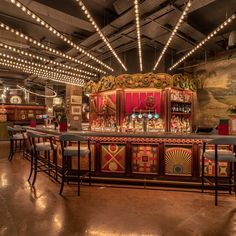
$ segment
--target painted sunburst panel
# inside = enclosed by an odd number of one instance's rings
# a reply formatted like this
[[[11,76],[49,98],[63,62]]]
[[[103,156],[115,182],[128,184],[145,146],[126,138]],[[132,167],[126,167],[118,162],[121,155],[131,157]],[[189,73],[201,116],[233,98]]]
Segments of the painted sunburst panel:
[[[191,176],[192,174],[192,146],[181,146],[166,145],[165,148],[165,175],[170,175],[187,176]]]
[[[151,174],[157,174],[158,172],[157,168],[158,164],[158,146],[156,145],[132,145],[132,172],[140,174],[140,173]]]
[[[125,166],[126,150],[125,145],[121,144],[102,144],[101,147],[101,172],[106,172],[121,173],[125,173]]]

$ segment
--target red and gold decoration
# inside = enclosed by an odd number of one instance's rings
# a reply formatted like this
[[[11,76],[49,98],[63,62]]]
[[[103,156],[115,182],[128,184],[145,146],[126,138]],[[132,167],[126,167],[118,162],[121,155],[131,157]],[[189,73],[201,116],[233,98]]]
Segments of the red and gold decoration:
[[[158,146],[156,145],[132,145],[132,172],[140,174],[140,173],[151,174],[157,174],[158,170],[157,171],[158,157]]]
[[[144,74],[123,74],[116,77],[110,76],[104,77],[97,83],[92,80],[85,84],[84,89],[85,93],[89,94],[92,93],[96,93],[110,90],[119,89],[124,89],[131,88],[129,89],[146,88],[150,88],[163,89],[169,87],[182,89],[186,89],[196,91],[197,85],[195,81],[191,78],[187,76],[180,74],[176,74],[172,76],[168,74],[164,73],[156,73],[158,74],[150,73]]]
[[[102,144],[101,147],[101,172],[105,172],[124,173],[125,171],[125,164],[126,150],[125,145],[119,144]]]
[[[170,145],[166,145],[165,148],[165,175],[172,175],[187,176],[191,176],[192,174],[192,146],[188,146]]]

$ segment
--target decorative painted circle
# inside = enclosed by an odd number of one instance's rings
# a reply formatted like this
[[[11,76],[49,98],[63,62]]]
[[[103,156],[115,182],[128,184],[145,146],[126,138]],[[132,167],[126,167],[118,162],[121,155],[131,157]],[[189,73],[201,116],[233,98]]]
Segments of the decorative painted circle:
[[[114,144],[112,144],[108,146],[108,150],[112,153],[114,153],[118,151],[118,145]]]
[[[179,174],[183,173],[183,166],[181,165],[174,165],[173,168],[173,172]]]
[[[115,171],[119,168],[118,167],[117,163],[113,162],[110,162],[109,165],[109,170],[111,171]]]
[[[152,119],[153,115],[152,114],[148,114],[148,118],[151,119]]]
[[[160,118],[159,117],[159,114],[155,114],[154,117],[156,119]]]

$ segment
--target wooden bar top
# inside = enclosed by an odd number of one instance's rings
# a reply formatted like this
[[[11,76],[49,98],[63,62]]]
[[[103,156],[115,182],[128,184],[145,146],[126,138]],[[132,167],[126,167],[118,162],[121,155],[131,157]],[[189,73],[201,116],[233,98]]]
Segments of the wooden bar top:
[[[236,140],[236,135],[226,135],[210,134],[206,134],[186,133],[169,133],[165,132],[161,133],[151,132],[135,132],[137,133],[131,132],[104,132],[84,131],[74,131],[70,130],[65,133],[71,133],[78,134],[84,136],[105,137],[117,137],[138,138],[156,138],[177,139],[202,139],[202,140],[218,138],[220,137],[235,138]],[[57,130],[43,126],[38,126],[34,128],[33,127],[25,126],[26,129],[41,132],[49,133],[58,136],[63,133],[58,130]]]

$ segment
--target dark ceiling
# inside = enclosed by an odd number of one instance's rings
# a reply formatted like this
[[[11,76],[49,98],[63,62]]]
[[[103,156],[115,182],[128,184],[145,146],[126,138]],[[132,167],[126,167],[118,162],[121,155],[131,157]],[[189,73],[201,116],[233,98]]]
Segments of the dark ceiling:
[[[104,61],[115,69],[114,74],[125,72],[115,59],[107,47],[101,39],[87,19],[75,0],[18,0],[56,29],[96,57]],[[132,69],[127,66],[128,72],[139,72],[136,29],[134,13],[134,0],[83,0],[84,3],[93,17],[104,33],[113,47],[120,57],[122,61],[127,62],[127,65],[135,64]],[[205,36],[236,11],[236,0],[193,0],[192,5],[184,22],[180,27],[171,44],[167,53],[168,57],[164,60],[167,65],[171,65],[205,37]],[[151,58],[148,62],[150,65],[145,66],[144,72],[149,71],[153,66],[159,55],[159,53],[165,45],[185,6],[188,0],[139,0],[141,27],[141,36],[143,52],[143,58]],[[74,49],[25,14],[8,0],[0,0],[0,21],[43,43],[92,65],[98,65],[91,60]],[[76,64],[56,56],[31,44],[7,31],[0,29],[0,41],[28,51],[74,67],[81,68],[79,64]],[[207,43],[205,47],[192,56],[200,59],[205,55],[213,56],[228,50],[227,45],[229,33],[236,29],[236,24],[234,23],[224,29],[222,33],[216,36]],[[4,83],[13,83],[12,78],[23,79],[31,79],[37,81],[37,77],[14,70],[0,65],[0,77]],[[149,57],[150,52],[147,48],[155,49],[155,56]],[[163,66],[156,71],[161,72],[168,70],[168,66]],[[0,52],[11,53],[5,49],[0,48]],[[97,74],[96,79],[100,78],[101,74]],[[134,53],[126,53],[129,51],[134,51]],[[17,53],[12,55],[20,57]]]

